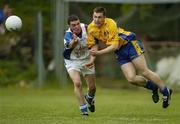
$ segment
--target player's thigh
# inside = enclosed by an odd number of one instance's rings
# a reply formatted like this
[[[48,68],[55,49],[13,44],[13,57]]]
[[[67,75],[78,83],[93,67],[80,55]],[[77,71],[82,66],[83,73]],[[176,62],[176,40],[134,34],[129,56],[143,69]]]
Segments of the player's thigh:
[[[121,69],[125,76],[127,80],[130,80],[136,76],[136,70],[134,66],[131,62],[128,62],[128,63],[121,65]]]
[[[72,69],[68,71],[69,75],[73,82],[74,83],[80,83],[81,82],[81,78],[80,73],[78,70]]]
[[[136,58],[132,60],[132,62],[137,70],[137,71],[141,73],[147,70],[148,70],[148,69],[147,65],[146,60],[143,54],[141,55]]]
[[[80,79],[81,70],[81,66],[78,61],[66,60],[65,61],[65,66],[69,75],[73,82],[80,82],[80,81],[81,77]]]

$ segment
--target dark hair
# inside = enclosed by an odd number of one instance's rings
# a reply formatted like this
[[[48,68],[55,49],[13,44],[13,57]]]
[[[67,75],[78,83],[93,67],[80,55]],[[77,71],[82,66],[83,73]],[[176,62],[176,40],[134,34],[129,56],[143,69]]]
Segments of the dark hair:
[[[71,21],[75,21],[79,20],[79,17],[76,15],[70,15],[68,18],[68,24],[69,26]]]
[[[3,6],[9,5],[9,4],[8,0],[4,0],[4,1],[0,3],[0,7],[3,8],[5,7]]]
[[[103,7],[97,7],[95,8],[94,8],[93,12],[99,13],[103,13],[104,16],[106,16],[106,9]]]

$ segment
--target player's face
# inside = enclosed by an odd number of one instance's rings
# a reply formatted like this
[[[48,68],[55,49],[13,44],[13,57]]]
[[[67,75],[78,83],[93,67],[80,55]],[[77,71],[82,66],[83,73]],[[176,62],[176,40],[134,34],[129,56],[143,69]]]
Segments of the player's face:
[[[80,21],[78,20],[74,21],[71,21],[69,26],[71,30],[74,34],[78,35],[81,31]]]
[[[94,24],[98,27],[99,27],[103,25],[105,21],[105,15],[104,17],[103,13],[98,13],[94,12],[93,14],[93,18]]]

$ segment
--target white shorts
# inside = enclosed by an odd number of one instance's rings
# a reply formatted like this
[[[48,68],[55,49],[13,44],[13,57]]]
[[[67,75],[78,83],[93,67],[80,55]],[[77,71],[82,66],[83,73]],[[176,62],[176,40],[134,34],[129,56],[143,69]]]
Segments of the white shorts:
[[[76,70],[82,73],[83,76],[91,74],[95,74],[95,67],[90,68],[90,69],[84,66],[85,64],[89,62],[89,59],[79,60],[69,60],[65,59],[65,66],[68,72],[71,70]]]

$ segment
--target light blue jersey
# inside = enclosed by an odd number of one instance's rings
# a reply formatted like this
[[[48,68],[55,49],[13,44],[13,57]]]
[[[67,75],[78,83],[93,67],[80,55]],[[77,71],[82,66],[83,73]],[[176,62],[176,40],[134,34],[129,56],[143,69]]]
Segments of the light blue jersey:
[[[64,50],[63,55],[65,59],[72,60],[80,60],[84,59],[89,58],[90,55],[88,50],[87,41],[87,31],[86,33],[87,26],[85,24],[81,23],[81,27],[82,31],[81,32],[78,36],[78,43],[75,48],[69,48],[69,45],[70,43],[73,39],[73,34],[71,30],[70,29],[70,28],[67,30],[64,36]]]

